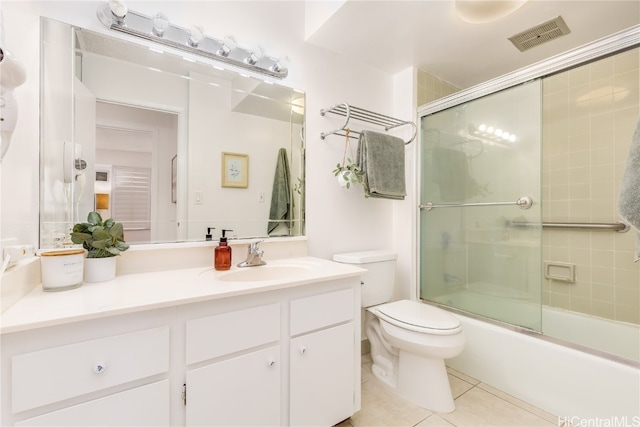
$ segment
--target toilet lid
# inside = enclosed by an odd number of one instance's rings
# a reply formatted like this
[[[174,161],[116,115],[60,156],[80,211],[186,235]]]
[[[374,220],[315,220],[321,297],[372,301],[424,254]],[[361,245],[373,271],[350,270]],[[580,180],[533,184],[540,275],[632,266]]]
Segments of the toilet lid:
[[[399,322],[418,328],[432,331],[437,334],[456,333],[461,327],[459,320],[449,313],[439,308],[416,301],[408,300],[403,300],[380,305],[376,307],[378,312],[384,316]]]

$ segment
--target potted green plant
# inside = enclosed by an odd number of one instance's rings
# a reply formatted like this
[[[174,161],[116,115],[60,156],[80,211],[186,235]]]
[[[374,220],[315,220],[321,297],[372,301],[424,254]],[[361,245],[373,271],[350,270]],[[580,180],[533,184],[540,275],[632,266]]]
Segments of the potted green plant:
[[[352,162],[351,158],[347,158],[343,164],[338,163],[335,169],[332,171],[337,178],[340,185],[349,189],[351,184],[364,184],[364,173],[357,164]]]
[[[86,222],[75,224],[71,236],[72,243],[81,244],[87,252],[85,267],[85,282],[96,282],[110,280],[115,277],[116,258],[120,253],[129,249],[129,245],[125,241],[123,235],[123,224],[115,222],[112,218],[103,221],[101,215],[97,212],[89,212]]]

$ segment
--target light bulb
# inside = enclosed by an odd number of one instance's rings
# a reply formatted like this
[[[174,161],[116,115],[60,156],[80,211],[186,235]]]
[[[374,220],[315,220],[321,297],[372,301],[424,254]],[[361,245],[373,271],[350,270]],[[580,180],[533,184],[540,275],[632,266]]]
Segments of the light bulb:
[[[224,37],[222,41],[222,45],[217,52],[218,55],[225,57],[229,56],[230,52],[237,47],[237,43],[234,37],[230,35],[228,35]]]
[[[499,137],[502,135],[503,131],[500,129],[496,129],[494,132],[494,134],[498,137]]]
[[[493,126],[489,126],[486,128],[486,132],[489,134],[491,134],[495,131],[494,130]]]
[[[159,37],[163,37],[164,33],[169,26],[169,21],[167,16],[163,12],[159,12],[153,17],[152,22],[153,26],[152,30],[153,34]]]
[[[109,7],[112,15],[118,24],[122,24],[127,13],[128,9],[124,1],[125,0],[109,0]]]
[[[516,135],[512,134],[511,136],[510,134],[509,141],[513,143],[514,142],[516,141]]]
[[[487,128],[488,127],[484,124],[480,124],[478,127],[478,129],[480,132],[484,132]]]
[[[191,26],[191,31],[188,43],[191,47],[197,47],[200,42],[204,36],[204,31],[202,26],[196,25]]]
[[[503,140],[509,140],[510,134],[509,132],[503,132],[501,136]]]
[[[278,73],[282,72],[288,68],[289,60],[288,56],[285,56],[278,58],[274,64],[270,67],[272,71]]]
[[[258,61],[263,55],[263,51],[261,47],[260,46],[256,46],[256,47],[253,51],[249,52],[248,56],[245,58],[245,62],[250,65],[255,65]]]

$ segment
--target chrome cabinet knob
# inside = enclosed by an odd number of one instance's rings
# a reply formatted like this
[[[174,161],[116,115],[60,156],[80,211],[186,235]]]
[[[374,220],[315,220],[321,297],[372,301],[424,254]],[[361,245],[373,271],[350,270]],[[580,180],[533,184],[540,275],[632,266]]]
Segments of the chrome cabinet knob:
[[[94,365],[93,370],[93,372],[97,374],[99,374],[103,373],[106,369],[106,364],[103,362],[98,362]]]

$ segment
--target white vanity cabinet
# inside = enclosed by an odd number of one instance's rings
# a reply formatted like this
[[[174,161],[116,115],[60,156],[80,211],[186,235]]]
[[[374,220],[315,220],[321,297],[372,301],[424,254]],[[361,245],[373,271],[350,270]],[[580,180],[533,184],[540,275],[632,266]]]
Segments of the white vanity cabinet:
[[[353,415],[356,402],[354,361],[356,349],[354,345],[356,311],[353,288],[298,299],[291,301],[290,348],[290,425],[301,426],[334,425]]]
[[[360,410],[360,278],[352,274],[346,277],[271,286],[268,290],[234,293],[234,283],[224,285],[230,295],[208,297],[203,291],[210,283],[196,284],[193,298],[181,302],[165,301],[161,306],[138,310],[129,304],[119,313],[103,315],[98,307],[93,316],[14,331],[5,331],[1,336],[1,426],[36,426],[150,425],[265,426],[335,425]],[[83,287],[54,295],[40,294],[36,297],[52,304],[69,296],[69,304],[103,304],[103,299],[89,299],[95,295],[114,296],[109,287],[98,284],[83,294]]]
[[[191,426],[199,425],[216,426],[251,425],[281,426],[281,396],[280,303],[265,305],[186,321],[186,361],[188,367],[186,373],[186,425]]]
[[[219,426],[270,426],[293,425],[332,426],[354,414],[359,408],[360,359],[359,354],[360,338],[355,326],[359,321],[359,279],[349,279],[315,284],[287,292],[281,291],[268,296],[274,303],[207,316],[195,317],[186,321],[186,426],[204,425]]]

